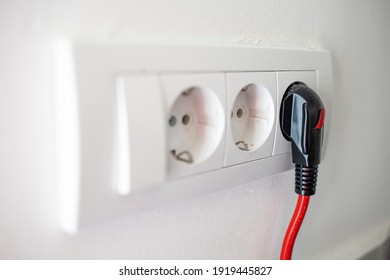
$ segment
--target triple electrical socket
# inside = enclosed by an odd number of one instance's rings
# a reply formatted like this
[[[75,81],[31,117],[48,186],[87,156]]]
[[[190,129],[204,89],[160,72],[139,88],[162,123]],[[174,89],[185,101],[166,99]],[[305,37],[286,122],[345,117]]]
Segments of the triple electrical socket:
[[[60,195],[61,227],[70,234],[76,232],[80,226],[91,224],[168,204],[255,180],[291,169],[290,145],[279,132],[279,104],[285,90],[292,82],[299,81],[306,83],[320,94],[326,106],[329,118],[332,84],[330,54],[325,51],[290,50],[237,47],[150,46],[72,43],[63,40],[54,46],[57,135],[57,176]]]

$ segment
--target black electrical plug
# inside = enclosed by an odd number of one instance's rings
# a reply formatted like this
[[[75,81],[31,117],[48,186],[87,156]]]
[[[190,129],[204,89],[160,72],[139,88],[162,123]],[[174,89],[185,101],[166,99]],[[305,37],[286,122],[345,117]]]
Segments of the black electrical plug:
[[[280,111],[280,125],[282,134],[287,140],[291,142],[292,148],[292,159],[296,166],[295,192],[300,195],[310,196],[315,194],[316,188],[318,165],[321,159],[321,150],[323,141],[325,113],[325,109],[321,99],[315,91],[302,82],[295,82],[289,86],[284,94],[281,104]]]

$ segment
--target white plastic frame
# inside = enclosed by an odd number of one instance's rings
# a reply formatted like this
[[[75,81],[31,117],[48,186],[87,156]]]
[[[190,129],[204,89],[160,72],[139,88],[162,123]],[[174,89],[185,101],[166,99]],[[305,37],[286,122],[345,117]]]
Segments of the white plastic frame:
[[[114,164],[117,144],[116,133],[117,126],[116,119],[116,80],[122,77],[168,74],[201,73],[256,72],[315,71],[317,75],[317,89],[327,108],[327,119],[330,119],[332,83],[330,54],[326,51],[273,49],[268,49],[253,47],[222,47],[162,46],[95,44],[75,44],[65,41],[56,42],[54,49],[56,105],[57,176],[60,198],[61,226],[67,233],[75,233],[81,227],[179,201],[262,178],[291,169],[290,153],[285,153],[243,164],[223,168],[213,171],[154,184],[127,196],[120,196],[116,190],[117,175]],[[275,122],[279,121],[277,112]]]

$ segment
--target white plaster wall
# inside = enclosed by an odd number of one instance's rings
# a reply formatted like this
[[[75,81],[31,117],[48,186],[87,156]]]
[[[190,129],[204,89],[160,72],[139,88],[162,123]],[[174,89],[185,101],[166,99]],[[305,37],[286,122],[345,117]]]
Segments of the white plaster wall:
[[[390,154],[389,95],[388,89],[390,36],[389,1],[349,0],[294,0],[216,0],[64,1],[39,0],[35,1],[0,0],[0,258],[185,258],[278,258],[282,238],[295,204],[291,172],[279,175],[172,206],[90,228],[73,237],[66,236],[57,227],[57,206],[53,172],[53,106],[51,86],[50,47],[51,40],[61,37],[88,39],[109,39],[114,41],[246,45],[312,49],[328,49],[332,52],[334,67],[334,110],[331,119],[327,119],[331,131],[327,155],[320,168],[320,182],[318,193],[312,200],[309,211],[296,244],[294,258],[356,258],[375,246],[389,234],[390,218],[390,173],[387,169]]]

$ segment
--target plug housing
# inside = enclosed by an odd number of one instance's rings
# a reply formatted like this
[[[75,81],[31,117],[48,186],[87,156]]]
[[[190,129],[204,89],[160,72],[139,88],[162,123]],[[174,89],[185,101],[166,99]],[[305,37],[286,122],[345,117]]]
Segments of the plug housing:
[[[286,140],[291,141],[292,146],[293,162],[300,165],[307,166],[319,165],[321,158],[321,149],[323,141],[323,126],[325,115],[325,110],[321,99],[315,91],[302,82],[295,82],[288,87],[283,97],[280,110],[280,123],[281,131]]]
[[[295,181],[295,192],[300,195],[314,195],[316,191],[318,165],[321,160],[321,149],[323,141],[323,136],[325,113],[325,109],[321,99],[315,91],[302,82],[295,82],[288,87],[282,99],[280,110],[280,126],[282,134],[286,140],[291,141],[292,157],[292,161],[296,164]]]

